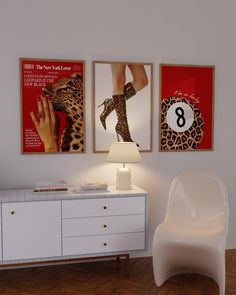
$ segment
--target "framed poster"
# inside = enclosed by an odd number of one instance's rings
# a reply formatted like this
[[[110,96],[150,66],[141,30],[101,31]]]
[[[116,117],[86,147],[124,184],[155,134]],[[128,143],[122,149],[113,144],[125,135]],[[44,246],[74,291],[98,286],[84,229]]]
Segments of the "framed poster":
[[[73,153],[85,153],[85,137],[84,98],[84,71],[85,65],[84,61],[36,59],[20,58],[21,89],[22,119],[22,153],[58,153],[62,152]]]
[[[160,64],[160,114],[159,151],[190,151],[213,150],[213,112],[214,90],[214,76],[215,66],[180,65]]]
[[[152,149],[152,88],[153,66],[151,63],[112,62],[111,62],[93,61],[93,77],[94,117],[94,152],[107,152],[112,142],[119,141],[133,141],[137,143],[140,151],[150,152]]]

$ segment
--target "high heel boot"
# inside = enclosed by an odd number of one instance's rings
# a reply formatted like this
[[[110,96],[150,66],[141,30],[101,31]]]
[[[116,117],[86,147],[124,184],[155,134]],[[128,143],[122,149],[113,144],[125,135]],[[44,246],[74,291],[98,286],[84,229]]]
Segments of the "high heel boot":
[[[103,103],[98,106],[98,107],[102,107],[100,106],[104,105],[104,109],[100,116],[100,120],[105,130],[106,130],[106,119],[115,108],[114,103],[112,98],[106,98]],[[134,88],[132,83],[130,82],[128,82],[124,87],[124,92],[125,100],[127,100],[136,94],[136,92]]]
[[[118,121],[115,127],[115,128],[117,135],[117,139],[119,142],[119,135],[122,137],[123,141],[127,142],[131,142],[133,141],[131,138],[128,123],[126,109],[126,102],[125,95],[123,94],[121,95],[113,95],[113,98],[114,106],[117,116]]]

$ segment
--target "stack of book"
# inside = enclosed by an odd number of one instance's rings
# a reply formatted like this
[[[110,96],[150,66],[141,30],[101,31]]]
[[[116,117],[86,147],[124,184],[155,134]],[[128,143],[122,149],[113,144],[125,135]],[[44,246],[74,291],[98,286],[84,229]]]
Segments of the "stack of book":
[[[58,181],[40,182],[36,184],[37,185],[33,188],[33,192],[36,193],[61,193],[66,192],[68,191],[68,187],[67,182],[63,180],[60,180]]]
[[[106,183],[85,183],[83,184],[82,184],[77,188],[73,190],[74,193],[78,193],[93,192],[99,192],[108,191],[108,188]]]

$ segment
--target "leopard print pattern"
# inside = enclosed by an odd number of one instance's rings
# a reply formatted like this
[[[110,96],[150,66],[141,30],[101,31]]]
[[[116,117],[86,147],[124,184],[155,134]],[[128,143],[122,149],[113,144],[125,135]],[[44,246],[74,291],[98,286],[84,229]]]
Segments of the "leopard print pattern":
[[[193,103],[186,99],[178,96],[171,96],[166,99],[163,99],[161,103],[161,134],[160,147],[161,151],[182,150],[194,150],[197,148],[203,137],[204,129],[204,122],[200,111]],[[168,126],[167,121],[167,112],[170,106],[177,102],[182,102],[188,104],[192,109],[194,113],[194,120],[192,126],[187,130],[183,132],[177,132],[173,130]]]
[[[67,125],[64,129],[61,138],[59,147],[61,152],[84,152],[84,124],[83,105],[84,91],[83,80],[81,76],[76,74],[69,77],[65,77],[59,80],[55,83],[44,88],[43,89],[43,94],[50,97],[52,100],[55,111],[62,112],[66,113],[67,121]]]
[[[125,97],[122,93],[122,95],[113,95],[113,99],[118,121],[115,127],[115,128],[117,135],[117,139],[119,139],[118,136],[118,134],[122,137],[123,141],[128,142],[132,142],[132,140],[130,134],[127,116],[126,109],[126,104]]]
[[[129,82],[125,85],[124,90],[125,98],[126,100],[130,98],[136,94],[136,92],[132,83],[130,82]]]
[[[112,98],[106,98],[103,103],[98,106],[99,107],[103,105],[104,105],[104,109],[102,113],[100,115],[100,119],[101,123],[105,130],[106,130],[106,119],[115,108],[115,104]],[[124,92],[125,100],[127,100],[136,94],[136,92],[131,82],[128,82],[124,87]]]

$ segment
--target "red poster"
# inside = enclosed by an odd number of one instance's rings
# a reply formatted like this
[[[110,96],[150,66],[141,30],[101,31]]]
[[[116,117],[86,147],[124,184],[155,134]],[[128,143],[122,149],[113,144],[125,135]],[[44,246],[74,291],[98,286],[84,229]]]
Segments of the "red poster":
[[[214,85],[214,66],[171,65],[163,64],[160,67],[160,85],[161,89],[160,94],[160,138],[159,145],[160,151],[203,150],[213,150],[213,107]]]
[[[42,153],[72,152],[81,153],[85,152],[84,92],[84,61],[56,60],[28,59],[20,59],[21,79],[22,117],[22,153]]]

